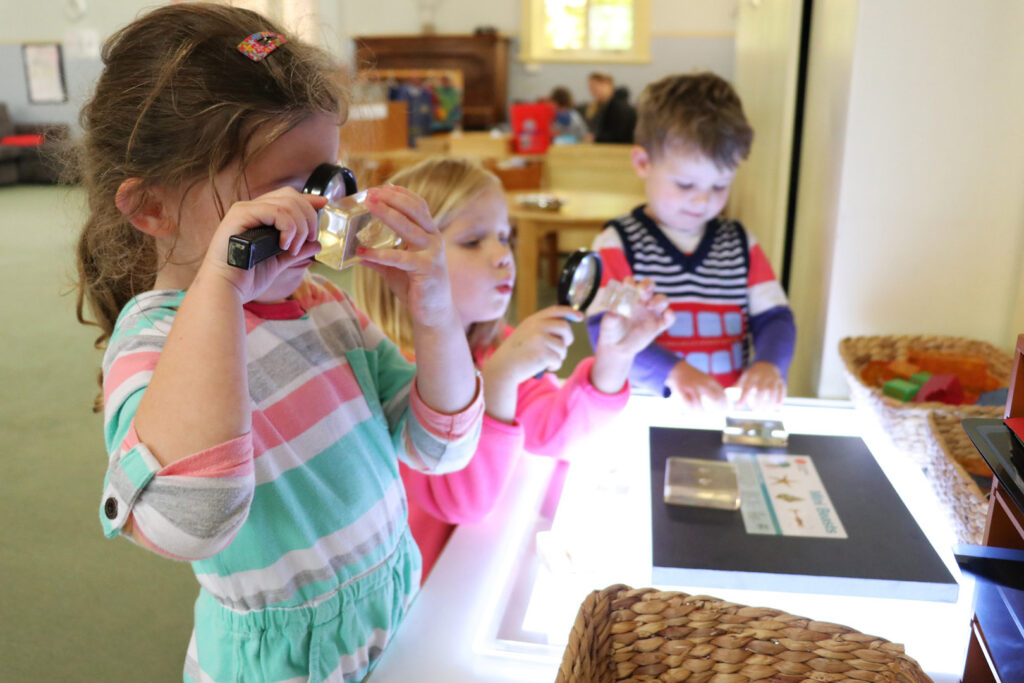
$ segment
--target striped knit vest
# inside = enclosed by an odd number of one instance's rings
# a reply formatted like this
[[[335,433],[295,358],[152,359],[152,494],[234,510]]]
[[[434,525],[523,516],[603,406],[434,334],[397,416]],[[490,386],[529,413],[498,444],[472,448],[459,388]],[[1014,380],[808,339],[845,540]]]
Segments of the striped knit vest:
[[[626,259],[636,279],[650,278],[655,284],[656,291],[667,297],[676,316],[674,324],[657,339],[658,345],[676,353],[695,368],[713,376],[725,387],[736,383],[745,366],[749,354],[748,315],[748,276],[750,265],[749,247],[745,231],[739,223],[715,218],[707,223],[703,237],[693,253],[683,254],[644,212],[641,206],[630,214],[611,221],[622,242]]]

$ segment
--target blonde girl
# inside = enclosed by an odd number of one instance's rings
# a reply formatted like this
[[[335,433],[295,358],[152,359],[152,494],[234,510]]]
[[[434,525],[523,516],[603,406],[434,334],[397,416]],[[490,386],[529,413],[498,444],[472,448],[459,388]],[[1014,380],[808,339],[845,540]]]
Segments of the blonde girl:
[[[486,411],[479,447],[469,466],[459,472],[441,476],[423,476],[405,467],[401,470],[410,503],[409,524],[424,556],[425,576],[456,524],[476,521],[484,517],[497,500],[519,455],[524,451],[559,456],[569,441],[603,424],[624,406],[630,392],[626,378],[635,354],[665,329],[672,319],[663,297],[651,298],[649,286],[644,285],[641,309],[628,321],[613,313],[604,317],[602,342],[593,355],[580,363],[561,387],[552,374],[535,377],[540,372],[560,368],[573,337],[568,320],[581,321],[582,315],[568,307],[554,306],[537,312],[512,329],[504,319],[516,277],[510,244],[510,229],[504,194],[497,178],[472,162],[448,158],[427,160],[395,175],[390,181],[423,197],[442,233],[455,305],[477,364],[483,374]],[[353,295],[370,317],[408,355],[423,360],[411,343],[411,316],[408,307],[393,297],[386,278],[365,268],[355,270]]]

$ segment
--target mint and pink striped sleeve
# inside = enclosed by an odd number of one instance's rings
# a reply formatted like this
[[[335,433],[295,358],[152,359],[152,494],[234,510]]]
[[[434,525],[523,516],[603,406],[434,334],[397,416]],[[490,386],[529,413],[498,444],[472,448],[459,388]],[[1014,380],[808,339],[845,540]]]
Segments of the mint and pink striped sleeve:
[[[152,375],[181,297],[152,292],[139,297],[122,313],[104,360],[105,431],[110,458],[105,482],[100,516],[105,535],[113,537],[123,530],[130,519],[137,534],[151,550],[175,559],[192,560],[216,554],[229,544],[247,517],[254,489],[252,436],[246,435],[162,467],[135,432],[134,413]]]

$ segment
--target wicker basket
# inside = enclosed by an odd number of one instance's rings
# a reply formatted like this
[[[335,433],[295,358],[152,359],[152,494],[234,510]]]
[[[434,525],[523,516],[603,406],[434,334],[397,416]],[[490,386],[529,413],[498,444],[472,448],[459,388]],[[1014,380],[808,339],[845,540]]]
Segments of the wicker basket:
[[[773,609],[747,607],[709,597],[615,585],[592,593],[582,602],[555,683],[608,683],[619,681],[710,683],[746,683],[750,681],[870,681],[916,683],[930,681],[915,660],[904,654],[903,646],[841,626],[798,617]]]
[[[885,396],[879,388],[867,386],[861,380],[860,373],[869,361],[888,361],[906,357],[910,349],[982,356],[987,360],[989,373],[1008,385],[1013,359],[1011,354],[985,342],[956,337],[925,335],[879,336],[847,337],[840,341],[839,350],[853,403],[871,408],[895,446],[905,451],[921,468],[928,465],[928,453],[932,437],[926,417],[932,412],[962,417],[1002,417],[1003,408],[971,405],[954,406],[938,402],[905,403]]]
[[[965,468],[981,473],[987,468],[974,445],[962,428],[958,416],[933,412],[927,419],[932,435],[929,445],[926,473],[936,495],[947,514],[948,520],[955,532],[959,542],[978,545],[982,543],[988,508],[985,494]]]

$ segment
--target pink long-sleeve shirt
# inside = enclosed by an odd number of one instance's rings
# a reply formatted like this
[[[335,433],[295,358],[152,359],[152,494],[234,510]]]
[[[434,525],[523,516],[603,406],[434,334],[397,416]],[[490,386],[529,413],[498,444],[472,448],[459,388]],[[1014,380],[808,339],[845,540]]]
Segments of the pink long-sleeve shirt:
[[[552,373],[526,380],[518,388],[518,397],[514,423],[509,424],[485,415],[478,447],[469,464],[463,470],[443,475],[429,476],[400,464],[400,475],[405,486],[409,503],[409,527],[423,557],[423,578],[427,576],[457,524],[477,522],[487,515],[499,498],[521,453],[526,452],[560,458],[570,441],[602,425],[624,408],[630,394],[628,381],[617,394],[603,394],[588,380],[594,357],[590,357],[580,362],[561,387]],[[478,365],[493,353],[492,349],[477,358]]]

